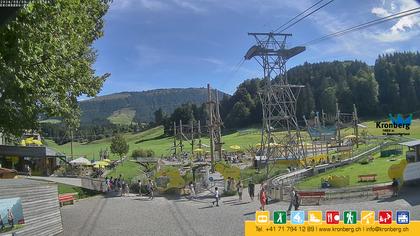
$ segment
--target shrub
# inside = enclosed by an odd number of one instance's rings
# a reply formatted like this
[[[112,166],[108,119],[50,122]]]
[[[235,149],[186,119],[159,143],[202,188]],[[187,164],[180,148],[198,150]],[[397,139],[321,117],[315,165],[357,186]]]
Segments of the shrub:
[[[131,156],[132,158],[143,157],[153,157],[155,154],[153,150],[147,149],[135,149],[134,151],[133,149]]]

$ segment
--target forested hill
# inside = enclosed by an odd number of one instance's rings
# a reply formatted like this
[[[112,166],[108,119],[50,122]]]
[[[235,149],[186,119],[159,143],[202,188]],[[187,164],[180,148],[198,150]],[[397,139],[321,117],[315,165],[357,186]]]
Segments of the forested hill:
[[[352,104],[357,104],[359,116],[363,118],[384,117],[391,113],[400,113],[407,114],[420,110],[420,52],[402,52],[378,56],[374,66],[370,66],[360,61],[341,61],[314,63],[307,63],[290,69],[287,74],[290,83],[305,85],[300,94],[297,107],[298,119],[302,119],[302,115],[310,116],[314,112],[323,110],[331,114],[335,113],[335,103],[338,102],[341,111],[352,112]],[[238,128],[261,122],[261,104],[259,100],[257,91],[263,86],[264,81],[257,79],[249,79],[239,85],[234,95],[222,101],[221,113],[227,127]]]
[[[154,121],[154,112],[160,108],[161,108],[164,113],[168,114],[172,113],[174,109],[185,103],[190,103],[200,105],[207,100],[207,88],[175,88],[171,89],[161,89],[139,92],[125,92],[102,96],[80,102],[81,114],[81,123],[84,124],[91,122],[102,122],[108,120],[114,123],[129,124],[131,121],[146,122]],[[225,93],[219,92],[219,96],[223,97]]]

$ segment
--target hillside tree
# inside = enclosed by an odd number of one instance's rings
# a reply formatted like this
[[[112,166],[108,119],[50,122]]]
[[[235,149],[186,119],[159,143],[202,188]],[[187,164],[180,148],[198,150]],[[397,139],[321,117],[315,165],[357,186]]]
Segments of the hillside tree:
[[[94,96],[98,93],[109,74],[97,75],[92,67],[96,59],[97,54],[92,45],[94,41],[103,36],[104,16],[109,8],[110,0],[66,0],[44,1],[36,0],[29,3],[19,11],[15,19],[0,27],[0,105],[0,132],[18,134],[25,129],[32,129],[38,127],[38,119],[41,114],[51,117],[62,117],[69,127],[74,128],[78,126],[80,113],[77,98],[83,95]]]
[[[120,160],[121,161],[122,161],[122,157],[127,154],[129,150],[129,146],[125,139],[121,134],[117,134],[112,138],[110,148],[112,154],[119,156]]]

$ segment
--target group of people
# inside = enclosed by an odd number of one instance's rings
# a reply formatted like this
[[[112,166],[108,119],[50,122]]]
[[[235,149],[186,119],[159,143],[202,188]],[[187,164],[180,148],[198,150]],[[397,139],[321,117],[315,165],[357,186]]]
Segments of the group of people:
[[[118,178],[116,178],[110,177],[109,180],[107,176],[105,179],[105,183],[107,187],[107,192],[113,191],[117,192],[122,196],[127,196],[129,193],[129,185],[127,181],[125,181],[121,174],[120,174]],[[146,194],[149,195],[149,199],[153,199],[154,195],[154,184],[153,182],[150,178],[146,184],[145,183],[145,188],[147,192]],[[138,180],[137,184],[138,188],[138,195],[142,197],[142,184],[141,180]]]
[[[126,196],[129,192],[129,188],[128,183],[123,179],[121,173],[118,178],[116,178],[110,177],[109,180],[107,176],[105,179],[105,183],[107,187],[107,192],[114,191],[114,192],[118,192],[120,195],[121,196]]]
[[[290,191],[290,203],[287,212],[289,215],[292,208],[293,206],[295,210],[298,210],[300,205],[300,201],[299,196],[297,192],[293,186]],[[265,210],[265,205],[266,207],[268,199],[267,190],[267,186],[264,182],[260,187],[259,195],[260,205],[261,205],[259,209],[263,211]],[[252,201],[254,200],[255,185],[252,181],[248,181],[248,192],[249,196]],[[236,185],[236,189],[239,197],[240,202],[242,200],[243,186],[242,182],[240,179]],[[220,195],[219,192],[218,187],[215,187],[214,197],[215,199],[212,203],[213,207],[216,203],[216,206],[219,206]]]
[[[149,199],[152,200],[153,200],[154,196],[154,191],[155,187],[153,182],[150,178],[146,184],[145,183],[146,195],[149,195]],[[140,179],[137,183],[138,187],[138,195],[141,196],[143,195],[142,192],[143,185]]]
[[[13,213],[11,209],[7,209],[7,215],[8,225],[12,226],[10,227],[13,228],[14,226],[14,217]],[[3,230],[5,228],[5,224],[3,222],[1,214],[0,217],[0,230]]]

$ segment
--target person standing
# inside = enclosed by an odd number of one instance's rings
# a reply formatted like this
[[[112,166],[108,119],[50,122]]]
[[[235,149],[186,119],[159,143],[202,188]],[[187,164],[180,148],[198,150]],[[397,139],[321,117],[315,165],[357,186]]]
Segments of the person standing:
[[[265,189],[264,183],[263,185],[262,183],[259,195],[261,207],[260,206],[260,210],[265,211],[265,207],[267,199]]]
[[[8,223],[11,227],[12,229],[14,226],[14,216],[11,209],[9,209],[7,210],[8,214],[7,215],[8,219]]]
[[[109,192],[109,181],[108,177],[105,177],[105,179],[106,191]]]
[[[239,180],[236,186],[237,188],[237,190],[240,202],[242,199],[243,185],[241,181],[242,180]]]
[[[218,187],[215,187],[215,194],[214,192],[215,196],[214,194],[215,198],[215,201],[212,202],[212,206],[213,204],[213,207],[215,202],[217,207],[219,206],[219,194]]]
[[[138,185],[139,191],[138,189],[139,193],[140,198],[142,195],[141,191],[142,185],[141,180],[138,180]]]
[[[194,185],[192,181],[191,181],[189,185],[190,191],[191,199],[196,198],[196,195]]]
[[[392,183],[393,195],[391,196],[396,197],[398,197],[399,185],[399,183],[397,179],[395,178],[393,178]]]
[[[1,214],[0,217],[0,230],[3,230],[4,229],[4,225]]]
[[[251,199],[253,202],[254,198],[255,184],[251,181],[253,180],[251,180],[248,185],[248,192]]]
[[[147,187],[149,195],[149,199],[152,200],[153,200],[154,196],[154,188],[153,183],[151,179],[150,178],[147,186]]]

